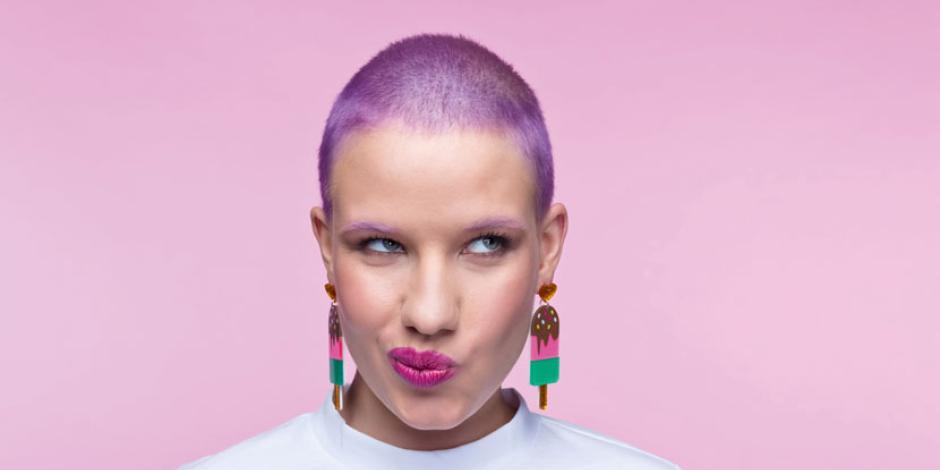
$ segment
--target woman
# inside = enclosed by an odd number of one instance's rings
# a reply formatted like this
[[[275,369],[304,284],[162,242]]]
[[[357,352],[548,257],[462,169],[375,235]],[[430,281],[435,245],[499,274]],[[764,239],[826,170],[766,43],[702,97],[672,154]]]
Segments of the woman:
[[[184,466],[188,469],[439,468],[566,468],[676,469],[670,462],[572,424],[531,412],[519,391],[500,387],[528,341],[531,345],[531,382],[539,388],[541,409],[547,406],[547,385],[558,381],[560,317],[548,303],[567,228],[567,208],[553,200],[553,165],[547,132],[535,94],[512,67],[484,47],[462,36],[420,35],[397,41],[379,53],[353,76],[333,105],[321,143],[319,164],[322,206],[311,209],[311,219],[328,278],[331,381],[335,384],[317,412],[307,413],[219,453]],[[356,361],[357,372],[349,384],[343,382],[343,344]],[[534,295],[541,296],[542,306],[532,314]]]

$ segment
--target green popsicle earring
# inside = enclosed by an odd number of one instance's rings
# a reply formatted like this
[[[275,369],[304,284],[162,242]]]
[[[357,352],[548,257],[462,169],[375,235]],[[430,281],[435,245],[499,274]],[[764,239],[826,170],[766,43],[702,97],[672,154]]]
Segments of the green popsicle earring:
[[[539,408],[543,410],[547,408],[547,385],[559,381],[559,319],[558,312],[547,302],[557,290],[557,284],[550,283],[541,287],[538,293],[543,303],[533,314],[530,331],[531,341],[530,384],[539,386]]]

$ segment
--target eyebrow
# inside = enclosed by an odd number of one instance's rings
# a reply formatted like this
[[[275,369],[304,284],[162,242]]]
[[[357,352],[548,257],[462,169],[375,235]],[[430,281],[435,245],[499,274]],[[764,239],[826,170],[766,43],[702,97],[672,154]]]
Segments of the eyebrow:
[[[465,232],[472,232],[493,229],[511,229],[524,230],[524,225],[513,218],[505,217],[487,217],[474,222],[463,230]],[[339,233],[344,233],[356,230],[367,230],[390,233],[400,233],[400,230],[392,226],[386,224],[368,221],[354,221],[344,226]]]

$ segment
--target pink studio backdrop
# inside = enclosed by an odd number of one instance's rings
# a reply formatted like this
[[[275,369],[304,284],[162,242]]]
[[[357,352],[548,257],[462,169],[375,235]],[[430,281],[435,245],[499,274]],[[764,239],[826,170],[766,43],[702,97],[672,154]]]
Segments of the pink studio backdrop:
[[[205,2],[6,2],[0,15],[0,298],[3,389],[0,401],[0,467],[42,469],[164,469],[212,453],[319,406],[328,391],[325,276],[306,211],[318,201],[315,151],[331,101],[354,71],[389,41],[418,32],[464,33],[482,42],[516,66],[540,96],[552,136],[557,166],[557,200],[568,205],[571,223],[553,302],[568,325],[561,382],[552,388],[551,415],[608,434],[692,469],[846,469],[937,468],[940,322],[940,8],[936,2],[462,2]],[[507,383],[538,399],[527,381],[526,348]]]

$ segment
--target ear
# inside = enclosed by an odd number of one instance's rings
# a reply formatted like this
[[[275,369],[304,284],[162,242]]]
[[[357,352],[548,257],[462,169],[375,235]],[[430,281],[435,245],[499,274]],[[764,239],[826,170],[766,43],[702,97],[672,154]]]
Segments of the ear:
[[[540,253],[539,282],[537,289],[543,285],[552,282],[556,270],[559,263],[568,226],[568,220],[567,211],[564,205],[560,203],[554,203],[549,209],[541,225],[539,233],[540,241]]]
[[[335,284],[334,279],[332,257],[332,246],[330,226],[327,224],[325,213],[321,207],[316,206],[311,209],[310,214],[311,221],[314,233],[319,246],[325,269],[327,274],[328,282]]]

